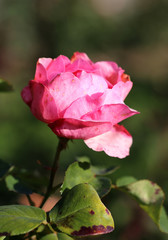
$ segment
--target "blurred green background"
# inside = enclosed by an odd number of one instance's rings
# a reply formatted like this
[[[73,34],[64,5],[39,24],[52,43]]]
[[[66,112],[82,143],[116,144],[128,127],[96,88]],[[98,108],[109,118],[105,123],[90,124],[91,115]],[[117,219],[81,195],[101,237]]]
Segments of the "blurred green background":
[[[110,158],[103,153],[94,152],[86,147],[83,141],[77,140],[69,143],[69,148],[62,154],[60,170],[60,179],[67,166],[79,156],[88,155],[93,164],[108,166],[113,165],[120,165],[120,169],[112,176],[112,180],[124,175],[131,175],[139,179],[147,178],[161,185],[166,194],[165,206],[168,206],[168,158],[168,100],[167,96],[168,86],[168,0],[52,0],[0,0],[0,77],[9,81],[14,86],[14,93],[0,93],[0,158],[23,168],[27,168],[31,172],[39,170],[38,160],[45,165],[51,165],[57,142],[57,138],[45,124],[35,119],[21,99],[20,92],[34,76],[36,62],[39,57],[56,57],[61,54],[71,57],[74,51],[86,52],[93,61],[109,60],[117,62],[131,76],[134,86],[126,100],[129,106],[141,112],[141,114],[124,121],[124,125],[133,136],[134,141],[131,151],[130,156],[123,160]],[[103,200],[111,211],[115,221],[116,229],[113,233],[106,236],[96,237],[95,239],[141,240],[154,239],[163,240],[168,239],[166,235],[160,233],[157,228],[132,200],[123,194],[116,192],[112,192]],[[9,198],[2,193],[0,200],[1,204],[16,202],[15,195],[11,194]],[[48,171],[40,170],[47,175]]]

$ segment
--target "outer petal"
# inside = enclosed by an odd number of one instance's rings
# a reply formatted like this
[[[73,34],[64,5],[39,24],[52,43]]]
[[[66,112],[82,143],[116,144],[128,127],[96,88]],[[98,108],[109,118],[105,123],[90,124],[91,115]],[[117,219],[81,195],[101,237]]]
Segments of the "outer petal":
[[[35,82],[36,81],[31,81],[30,83],[30,87],[32,96],[31,109],[32,112],[35,117],[44,122],[49,123],[55,121],[58,117],[58,113],[56,105],[54,100],[52,96],[48,90],[43,84]]]
[[[132,85],[130,80],[129,82],[123,83],[125,82],[120,82],[115,85],[112,89],[105,89],[104,93],[100,88],[99,91],[102,91],[91,95],[86,95],[76,100],[65,110],[64,117],[65,118],[73,117],[78,119],[82,117],[83,115],[83,118],[87,116],[88,115],[84,116],[86,114],[93,114],[97,109],[100,113],[100,108],[104,105],[119,104],[121,104],[117,106],[125,105],[123,106],[128,110],[130,109],[123,103],[123,99],[126,93],[130,88]],[[89,89],[85,92],[89,93]],[[90,90],[91,92],[91,87]],[[115,113],[110,113],[113,114]]]
[[[34,81],[41,83],[47,83],[47,72],[44,66],[38,61],[36,67],[36,69]]]
[[[121,104],[125,103],[123,102],[126,96],[129,92],[132,86],[132,82],[130,81],[124,83],[124,82],[121,81],[119,82],[115,85],[114,85],[112,89],[106,89],[100,98],[101,98],[101,105],[114,104],[121,103]]]
[[[114,90],[112,89],[106,89],[103,93],[99,92],[91,95],[92,96],[86,95],[74,101],[65,111],[63,117],[66,118],[73,118],[86,120],[93,121],[102,121],[111,122],[113,125],[121,121],[126,118],[138,113],[134,110],[125,105],[122,100],[120,94]]]
[[[123,104],[113,104],[109,105],[104,105],[99,108],[95,111],[88,113],[82,116],[81,119],[88,121],[110,122],[113,126],[114,125],[129,117],[130,117],[138,113],[134,110],[129,108],[127,105]]]
[[[22,90],[21,94],[23,101],[30,106],[32,101],[32,96],[31,91],[29,86],[27,86]]]
[[[55,134],[61,137],[64,137],[74,139],[87,139],[101,134],[108,131],[112,128],[112,125],[110,123],[106,123],[94,122],[84,121],[76,119],[66,118],[68,119],[59,119],[53,123],[49,124],[49,126]]]
[[[53,60],[50,58],[39,58],[38,62],[37,60],[36,68],[35,77],[34,79],[36,82],[47,83],[48,79],[47,78],[47,68],[51,63]]]
[[[126,97],[130,91],[133,85],[132,81],[128,80],[130,81],[122,82],[124,81],[119,81],[118,83],[114,85],[112,89],[115,94],[122,100],[124,101]]]
[[[111,130],[101,135],[85,140],[86,145],[90,148],[96,151],[103,151],[108,155],[114,157],[123,158],[129,155],[129,150],[132,144],[132,137],[124,127],[119,125],[114,125]]]

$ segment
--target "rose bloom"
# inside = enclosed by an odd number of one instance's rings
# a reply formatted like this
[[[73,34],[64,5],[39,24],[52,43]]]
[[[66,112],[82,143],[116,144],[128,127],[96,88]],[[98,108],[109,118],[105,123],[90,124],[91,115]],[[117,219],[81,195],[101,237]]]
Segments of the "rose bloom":
[[[114,62],[108,61],[92,62],[85,53],[75,52],[71,59],[61,55],[55,59],[47,58],[40,58],[37,63],[34,80],[30,80],[29,85],[23,89],[21,94],[24,101],[30,108],[34,116],[38,119],[48,124],[54,133],[60,137],[72,139],[83,139],[86,145],[96,151],[104,151],[110,156],[121,158],[125,157],[129,154],[129,150],[132,144],[132,137],[128,131],[122,126],[117,123],[137,113],[139,113],[125,105],[124,100],[131,89],[133,84],[128,75],[123,72],[125,71]]]

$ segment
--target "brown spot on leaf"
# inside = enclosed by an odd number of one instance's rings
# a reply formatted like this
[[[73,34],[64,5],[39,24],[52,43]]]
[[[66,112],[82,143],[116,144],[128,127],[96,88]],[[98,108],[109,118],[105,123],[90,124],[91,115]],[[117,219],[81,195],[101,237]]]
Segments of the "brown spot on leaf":
[[[155,193],[156,195],[159,194],[160,190],[159,188],[155,190]]]
[[[7,232],[0,232],[0,237],[3,236],[9,236],[11,235]]]
[[[151,181],[151,184],[154,186],[157,184]]]
[[[106,210],[105,210],[108,215],[111,213],[109,211],[106,207]]]
[[[88,227],[82,226],[79,231],[73,231],[71,234],[71,235],[76,236],[80,236],[95,235],[108,233],[112,231],[113,231],[113,227],[109,226],[106,226],[106,227],[102,225],[93,225],[92,227]]]
[[[96,214],[95,213],[92,209],[89,213],[92,215]]]

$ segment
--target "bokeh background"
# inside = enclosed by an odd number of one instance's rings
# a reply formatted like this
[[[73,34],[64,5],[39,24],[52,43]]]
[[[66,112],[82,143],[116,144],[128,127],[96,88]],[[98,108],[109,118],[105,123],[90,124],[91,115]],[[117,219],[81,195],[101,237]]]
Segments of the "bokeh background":
[[[69,148],[62,154],[59,175],[60,180],[64,171],[71,162],[75,161],[76,157],[85,155],[89,156],[93,164],[107,166],[120,165],[120,169],[112,176],[112,180],[125,175],[131,175],[139,179],[149,179],[161,185],[166,194],[165,206],[168,206],[168,100],[167,96],[168,86],[168,0],[162,0],[48,0],[0,0],[0,77],[6,79],[13,85],[14,89],[13,93],[0,93],[0,158],[15,165],[26,169],[31,172],[41,171],[44,177],[48,175],[48,171],[43,169],[36,161],[40,161],[42,165],[50,166],[56,149],[57,138],[46,125],[35,119],[21,99],[20,94],[21,90],[34,76],[36,62],[39,57],[56,57],[61,54],[71,57],[74,51],[86,52],[93,61],[109,60],[117,62],[130,76],[135,85],[125,101],[129,106],[141,112],[141,114],[124,121],[124,124],[133,136],[134,140],[130,156],[122,160],[109,157],[103,153],[94,152],[86,147],[83,141],[77,140],[69,143]],[[103,200],[111,211],[115,220],[116,230],[106,236],[97,237],[94,239],[143,240],[152,239],[164,240],[168,239],[166,235],[162,234],[146,215],[139,209],[135,203],[122,193],[112,192]],[[14,203],[18,201],[15,194],[5,195],[1,186],[0,204]]]

